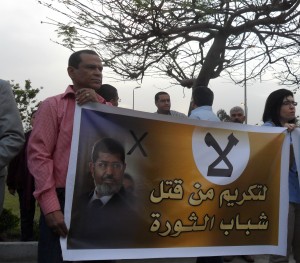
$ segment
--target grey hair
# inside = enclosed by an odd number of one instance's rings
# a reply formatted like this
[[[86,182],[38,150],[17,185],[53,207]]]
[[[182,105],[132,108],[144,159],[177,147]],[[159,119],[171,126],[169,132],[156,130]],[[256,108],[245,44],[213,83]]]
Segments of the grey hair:
[[[239,106],[236,106],[230,109],[230,114],[231,116],[232,112],[242,112],[244,116],[245,112],[244,114],[244,109],[243,108]]]

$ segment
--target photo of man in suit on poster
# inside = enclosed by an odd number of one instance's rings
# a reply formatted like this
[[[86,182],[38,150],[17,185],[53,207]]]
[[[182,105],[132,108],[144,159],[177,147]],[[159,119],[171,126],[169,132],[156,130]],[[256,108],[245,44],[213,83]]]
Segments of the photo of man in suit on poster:
[[[92,150],[91,159],[89,163],[89,170],[94,182],[94,189],[84,194],[79,198],[78,203],[73,202],[73,206],[72,210],[76,209],[78,211],[72,215],[72,220],[68,237],[68,247],[72,249],[126,248],[134,246],[135,242],[135,237],[138,231],[137,219],[137,214],[134,210],[135,199],[132,193],[125,190],[123,186],[124,173],[126,168],[125,157],[125,149],[119,142],[111,138],[103,138],[95,143]]]

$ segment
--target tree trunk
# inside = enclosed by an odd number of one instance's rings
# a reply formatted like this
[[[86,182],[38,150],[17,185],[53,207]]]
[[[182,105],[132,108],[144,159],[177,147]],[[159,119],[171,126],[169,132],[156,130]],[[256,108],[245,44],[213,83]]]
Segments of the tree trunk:
[[[221,71],[223,70],[223,65],[224,61],[223,57],[225,50],[226,45],[226,41],[228,37],[228,35],[220,33],[216,36],[212,45],[208,52],[202,67],[198,76],[195,82],[194,81],[193,89],[197,87],[207,87],[209,83],[210,80],[215,78],[219,76]],[[188,116],[189,115],[192,109],[190,104]]]

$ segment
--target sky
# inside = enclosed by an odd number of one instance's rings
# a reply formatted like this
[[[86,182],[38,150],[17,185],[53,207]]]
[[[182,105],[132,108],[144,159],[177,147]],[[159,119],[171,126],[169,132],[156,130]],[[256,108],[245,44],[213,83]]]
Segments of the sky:
[[[54,18],[57,14],[51,10],[38,4],[38,0],[0,0],[1,5],[0,28],[1,41],[0,42],[0,79],[12,80],[24,87],[25,79],[30,79],[34,88],[44,87],[38,96],[38,100],[64,92],[67,87],[71,82],[67,74],[67,62],[70,55],[71,51],[54,42],[57,38],[54,27],[40,22],[47,20],[48,17]],[[118,106],[131,109],[133,108],[133,92],[134,94],[134,106],[135,110],[150,112],[155,112],[154,95],[160,91],[167,91],[170,95],[172,104],[171,109],[179,111],[187,114],[191,95],[191,90],[185,89],[179,85],[171,84],[169,79],[165,78],[154,78],[148,77],[144,79],[141,85],[135,82],[117,82],[105,68],[103,74],[104,76],[103,83],[108,83],[116,87],[118,90],[121,101]],[[283,87],[278,85],[276,80],[268,77],[270,79],[263,82],[247,82],[247,89],[248,117],[248,124],[260,124],[266,98],[272,91]],[[213,111],[216,112],[220,109],[224,109],[228,112],[234,106],[243,106],[244,98],[244,87],[236,85],[231,81],[223,78],[219,78],[210,82],[209,87],[213,90],[215,97]],[[299,101],[297,93],[294,100]],[[139,86],[141,88],[133,90]]]

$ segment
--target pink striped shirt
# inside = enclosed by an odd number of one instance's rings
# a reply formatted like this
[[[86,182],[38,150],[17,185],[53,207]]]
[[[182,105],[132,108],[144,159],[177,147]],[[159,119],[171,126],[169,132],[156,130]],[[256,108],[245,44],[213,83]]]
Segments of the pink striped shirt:
[[[70,152],[72,137],[73,126],[75,106],[75,94],[71,84],[64,93],[46,99],[39,107],[36,116],[34,125],[27,148],[28,154],[28,167],[35,179],[35,190],[34,195],[39,203],[44,214],[47,214],[61,209],[56,192],[56,188],[65,188]],[[107,103],[102,97],[98,95],[99,103]]]

